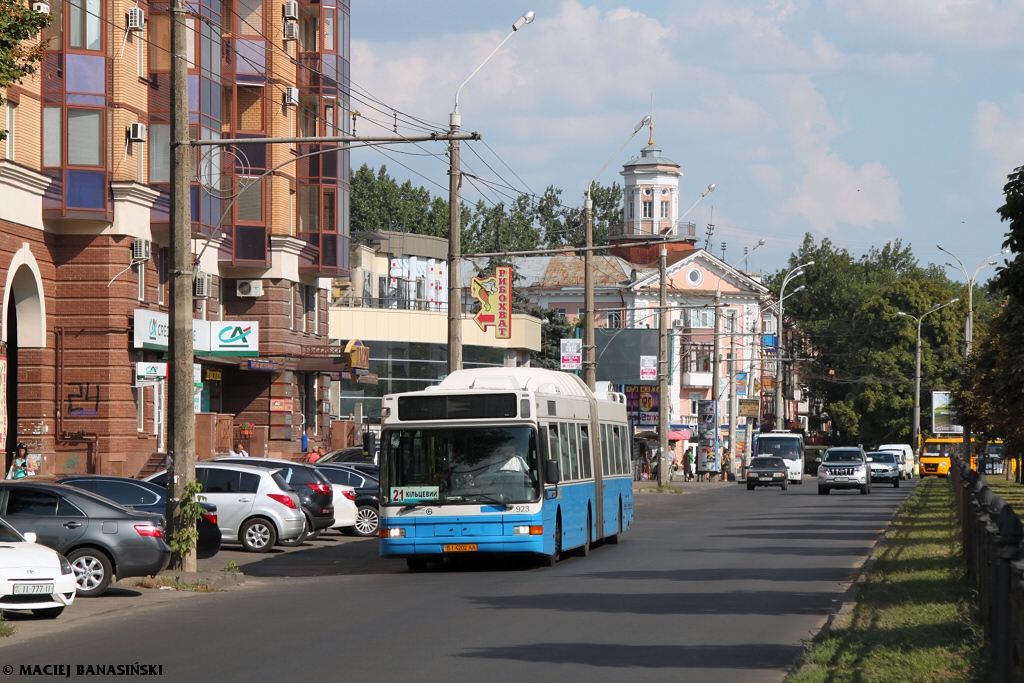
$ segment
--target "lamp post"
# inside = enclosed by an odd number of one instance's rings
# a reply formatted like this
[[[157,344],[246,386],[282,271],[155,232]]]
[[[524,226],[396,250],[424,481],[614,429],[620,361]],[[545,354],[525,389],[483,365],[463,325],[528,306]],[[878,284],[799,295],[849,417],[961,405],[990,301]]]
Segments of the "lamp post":
[[[778,307],[778,324],[776,346],[777,350],[776,377],[775,424],[775,429],[782,429],[784,425],[783,378],[782,349],[784,309],[782,304],[785,297],[785,289],[789,281],[793,278],[804,274],[804,268],[814,264],[813,260],[799,265],[787,273],[781,286]]]
[[[913,414],[913,441],[916,455],[920,453],[920,390],[921,368],[921,329],[923,319],[928,315],[959,301],[959,298],[955,298],[944,304],[936,304],[920,316],[916,316],[900,311],[896,312],[898,316],[909,317],[917,322],[915,374],[915,394]]]
[[[585,222],[585,245],[587,249],[584,253],[585,289],[584,316],[584,380],[591,391],[595,390],[596,382],[595,339],[594,318],[594,285],[592,268],[593,226],[593,207],[591,195],[592,186],[596,179],[632,139],[641,128],[651,122],[651,116],[645,116],[635,127],[633,132],[608,160],[588,183],[584,206]]]
[[[971,354],[973,343],[973,288],[975,280],[982,269],[988,266],[995,266],[998,262],[990,260],[1000,255],[1009,253],[1008,247],[984,259],[978,266],[973,276],[969,276],[963,262],[954,254],[940,245],[936,245],[938,249],[952,257],[958,263],[958,267],[948,262],[944,265],[953,268],[958,268],[963,274],[968,284],[968,313],[965,323],[965,346],[964,357],[965,361]],[[971,454],[971,444],[973,440],[971,426],[967,420],[963,426],[963,452],[969,463]]]
[[[451,137],[449,198],[450,220],[449,247],[449,279],[447,369],[449,374],[462,368],[461,289],[461,209],[460,192],[461,182],[459,140]],[[454,108],[449,117],[451,135],[457,134],[461,126],[461,115],[458,109],[459,94],[469,81],[489,60],[523,25],[533,22],[535,15],[534,11],[527,11],[512,26],[512,30],[458,88],[455,98]]]

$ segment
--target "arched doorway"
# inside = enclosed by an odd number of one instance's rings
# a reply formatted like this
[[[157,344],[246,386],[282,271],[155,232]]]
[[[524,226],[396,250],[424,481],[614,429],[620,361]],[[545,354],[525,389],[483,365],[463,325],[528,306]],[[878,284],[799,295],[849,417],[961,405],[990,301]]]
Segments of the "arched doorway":
[[[18,440],[18,403],[19,348],[45,348],[46,330],[45,302],[39,269],[27,243],[14,256],[7,274],[3,303],[3,324],[1,329],[6,353],[6,387],[3,395],[6,404],[3,410],[6,417],[5,473],[10,466],[13,452]]]

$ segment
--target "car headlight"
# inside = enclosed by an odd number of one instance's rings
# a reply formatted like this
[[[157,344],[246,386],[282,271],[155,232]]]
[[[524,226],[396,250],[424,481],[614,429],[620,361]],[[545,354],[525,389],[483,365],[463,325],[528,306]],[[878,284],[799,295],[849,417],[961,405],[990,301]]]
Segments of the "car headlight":
[[[70,563],[63,555],[58,553],[59,561],[60,559],[61,573],[63,575],[68,575],[73,574],[73,569]]]

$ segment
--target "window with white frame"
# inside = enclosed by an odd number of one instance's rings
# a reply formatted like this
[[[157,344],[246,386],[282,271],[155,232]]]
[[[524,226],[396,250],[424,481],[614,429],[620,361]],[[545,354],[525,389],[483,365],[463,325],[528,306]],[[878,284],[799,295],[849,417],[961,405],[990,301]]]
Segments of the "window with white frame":
[[[622,311],[618,310],[606,310],[607,328],[622,328]]]
[[[167,252],[165,248],[159,247],[153,251],[156,261],[156,265],[158,280],[157,295],[157,302],[160,306],[165,304],[165,293],[167,277],[167,270],[166,266]]]
[[[14,162],[16,149],[15,145],[16,137],[16,116],[17,104],[8,99],[7,106],[6,128],[7,132],[5,158]]]
[[[628,218],[633,220],[634,216],[634,205],[631,201],[628,205]]]
[[[660,204],[660,214],[662,219],[668,219],[670,216],[670,203],[666,201]]]
[[[138,300],[143,303],[146,299],[145,285],[146,286],[145,280],[146,262],[136,263],[135,269],[136,267],[138,278]]]
[[[714,313],[713,308],[707,307],[691,308],[683,314],[688,316],[688,327],[695,328],[709,329],[713,327],[713,323]]]
[[[689,414],[695,416],[699,414],[699,401],[704,399],[704,392],[689,392]]]
[[[141,386],[132,388],[133,396],[136,406],[137,418],[137,432],[145,432],[145,417],[144,402],[145,400],[144,387]]]
[[[297,284],[293,283],[292,282],[290,290],[289,303],[288,307],[289,313],[289,329],[296,332],[295,308],[295,304],[297,297]]]
[[[653,217],[653,201],[642,201],[642,218],[648,219]]]

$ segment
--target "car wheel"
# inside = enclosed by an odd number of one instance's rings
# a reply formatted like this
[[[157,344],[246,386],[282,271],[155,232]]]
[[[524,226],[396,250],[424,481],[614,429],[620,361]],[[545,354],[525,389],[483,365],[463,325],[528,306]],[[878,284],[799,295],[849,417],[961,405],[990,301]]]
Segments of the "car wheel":
[[[111,582],[113,570],[110,560],[104,552],[91,548],[80,548],[70,553],[67,558],[73,569],[76,578],[77,588],[77,595],[81,597],[97,597],[105,591]]]
[[[750,491],[754,490],[755,487],[754,484],[748,482],[747,485],[747,490]]]
[[[893,483],[894,488],[899,488],[900,484],[900,482],[898,479]]]
[[[560,516],[556,518],[556,523],[554,532],[555,544],[554,552],[551,554],[546,556],[542,556],[542,565],[552,567],[559,561],[562,547],[561,537],[562,537]]]
[[[324,529],[320,529],[310,533],[306,536],[306,540],[311,541],[317,539]]]
[[[379,515],[377,510],[372,506],[366,505],[358,508],[354,527],[351,527],[356,535],[362,537],[371,537],[377,535],[379,526]]]
[[[829,494],[830,490],[827,486],[823,486],[819,485],[818,490],[819,495],[825,495]]]
[[[415,572],[421,572],[425,570],[427,565],[427,559],[416,557],[411,557],[406,559],[406,563],[409,570]]]
[[[787,478],[786,480],[784,480],[781,487],[783,491],[788,491],[789,486],[789,482]]]
[[[277,533],[272,523],[264,518],[253,518],[245,523],[240,532],[239,539],[245,551],[257,553],[266,553],[277,543]]]
[[[309,529],[312,527],[309,521],[303,514],[303,530],[298,538],[287,540],[279,540],[276,544],[285,547],[296,547],[302,545],[305,541],[309,539]]]
[[[870,492],[870,487],[867,485],[865,485],[860,488],[860,491],[861,495],[868,495]]]
[[[56,618],[64,611],[65,607],[63,606],[53,608],[37,609],[32,610],[33,615],[42,619],[52,619]]]

